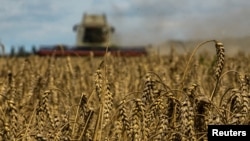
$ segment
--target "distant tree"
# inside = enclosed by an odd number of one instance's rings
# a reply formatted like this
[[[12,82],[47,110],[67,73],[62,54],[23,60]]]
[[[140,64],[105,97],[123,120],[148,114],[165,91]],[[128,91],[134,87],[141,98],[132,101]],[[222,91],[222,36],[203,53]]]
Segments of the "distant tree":
[[[36,46],[34,44],[32,47],[32,54],[35,54],[37,50],[36,51]]]
[[[1,42],[1,38],[0,40],[0,45],[1,49],[0,47],[1,51],[1,55],[2,57],[5,53],[5,47],[3,43]]]
[[[15,47],[13,46],[11,46],[10,56],[15,56],[16,55],[15,52]]]
[[[26,56],[26,54],[24,46],[19,46],[18,52],[17,55],[20,56]]]

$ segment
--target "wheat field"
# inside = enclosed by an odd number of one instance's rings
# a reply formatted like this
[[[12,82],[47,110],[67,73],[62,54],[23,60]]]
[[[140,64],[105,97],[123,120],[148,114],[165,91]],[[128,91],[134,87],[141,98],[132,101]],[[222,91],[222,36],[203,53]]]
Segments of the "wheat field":
[[[237,125],[250,124],[250,114],[249,104],[250,98],[249,89],[250,79],[248,74],[250,70],[248,63],[250,56],[244,53],[240,53],[234,56],[227,57],[223,43],[214,40],[201,43],[193,50],[180,54],[173,47],[169,54],[162,56],[152,53],[147,56],[127,58],[110,56],[108,53],[103,57],[96,58],[92,56],[84,57],[40,57],[35,55],[27,57],[0,57],[0,140],[45,141],[53,140],[58,141],[165,141],[200,141],[207,140],[207,131],[208,125],[219,125],[232,124]],[[197,53],[195,52],[205,44],[209,44],[210,48],[214,53]]]

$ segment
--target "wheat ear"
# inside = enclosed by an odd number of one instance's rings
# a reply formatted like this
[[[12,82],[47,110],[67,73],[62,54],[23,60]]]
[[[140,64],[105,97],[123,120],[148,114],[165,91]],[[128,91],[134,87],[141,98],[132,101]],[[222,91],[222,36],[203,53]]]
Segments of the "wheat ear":
[[[210,99],[212,102],[213,98],[217,95],[216,94],[220,80],[220,79],[222,72],[222,71],[224,67],[225,53],[224,46],[221,42],[215,41],[216,43],[215,45],[217,53],[217,64],[215,72],[216,82],[214,89],[211,95]]]
[[[242,105],[240,113],[241,114],[240,123],[241,124],[247,124],[247,118],[249,111],[249,101],[248,97],[249,93],[248,89],[249,85],[249,77],[246,75],[240,75],[239,78],[240,76],[240,81],[241,85],[240,89],[240,93],[242,97]]]

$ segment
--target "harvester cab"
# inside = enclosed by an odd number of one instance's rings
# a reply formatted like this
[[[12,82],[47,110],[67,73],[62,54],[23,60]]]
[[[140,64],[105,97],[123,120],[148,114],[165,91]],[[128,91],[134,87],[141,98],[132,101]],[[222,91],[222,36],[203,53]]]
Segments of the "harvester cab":
[[[111,40],[113,32],[114,32],[114,28],[109,25],[106,19],[106,15],[105,14],[101,15],[92,14],[87,14],[85,13],[82,18],[82,19],[81,23],[76,25],[73,27],[73,31],[75,31],[77,35],[76,40],[76,46],[79,47],[105,47],[109,44],[111,44]]]

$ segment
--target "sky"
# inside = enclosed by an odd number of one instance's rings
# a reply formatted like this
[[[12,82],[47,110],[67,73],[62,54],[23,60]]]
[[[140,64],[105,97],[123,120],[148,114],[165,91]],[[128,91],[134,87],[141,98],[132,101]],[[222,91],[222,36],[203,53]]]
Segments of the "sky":
[[[173,39],[177,40],[202,39],[211,39],[231,37],[240,37],[249,36],[250,32],[249,28],[250,24],[250,0],[160,0],[74,0],[0,0],[0,41],[4,44],[7,51],[10,50],[10,47],[25,46],[28,51],[32,46],[49,45],[59,44],[74,45],[76,40],[76,33],[71,29],[74,25],[79,23],[84,13],[95,14],[106,14],[109,23],[115,27],[115,39],[118,44],[125,45],[136,45],[155,44]]]

